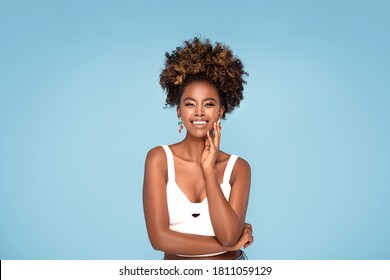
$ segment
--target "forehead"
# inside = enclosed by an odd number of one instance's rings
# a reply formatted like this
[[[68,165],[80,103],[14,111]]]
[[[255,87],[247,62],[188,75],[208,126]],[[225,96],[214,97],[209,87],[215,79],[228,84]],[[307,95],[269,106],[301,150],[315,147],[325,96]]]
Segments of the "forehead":
[[[197,100],[201,100],[209,98],[212,98],[218,101],[219,101],[219,97],[217,89],[211,84],[207,82],[203,81],[195,81],[186,86],[181,97],[181,101],[187,98],[191,98]]]

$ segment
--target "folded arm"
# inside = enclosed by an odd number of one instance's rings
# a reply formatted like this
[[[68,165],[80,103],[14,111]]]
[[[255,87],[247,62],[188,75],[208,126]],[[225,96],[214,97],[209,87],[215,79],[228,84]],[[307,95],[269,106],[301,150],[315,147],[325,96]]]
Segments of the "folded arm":
[[[149,238],[154,249],[162,251],[166,253],[173,254],[195,255],[202,254],[209,254],[224,251],[233,251],[238,250],[246,244],[249,245],[252,241],[251,231],[246,232],[242,231],[240,240],[229,246],[222,245],[215,237],[211,237],[198,235],[181,233],[173,231],[169,229],[169,217],[166,196],[167,167],[165,154],[161,147],[153,148],[148,154],[145,163],[145,171],[143,191],[143,200],[145,219]]]

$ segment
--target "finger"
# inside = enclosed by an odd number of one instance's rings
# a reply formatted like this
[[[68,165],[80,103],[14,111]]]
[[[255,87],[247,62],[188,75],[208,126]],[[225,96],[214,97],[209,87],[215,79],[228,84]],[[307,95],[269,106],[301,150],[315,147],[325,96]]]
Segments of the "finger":
[[[220,141],[221,137],[220,122],[219,119],[215,126],[216,128],[216,136],[215,138],[216,146],[219,150]]]
[[[251,245],[252,243],[253,242],[249,241],[248,242],[244,244],[244,249],[245,249]]]
[[[246,243],[245,242],[244,247],[245,249],[251,245],[254,241],[253,235],[250,240]]]
[[[250,230],[252,233],[252,226],[250,224],[246,224],[244,225],[245,229],[246,229]]]
[[[221,135],[221,121],[222,120],[218,119],[217,124],[218,134]]]
[[[210,131],[207,131],[207,136],[209,141],[210,147],[211,148],[215,148],[215,145],[213,139],[212,140]]]
[[[205,150],[207,150],[207,152],[210,148],[210,142],[209,131],[207,131],[207,138],[205,140]]]
[[[220,139],[220,135],[219,124],[216,123],[218,122],[214,122],[213,126],[214,128],[214,140],[213,138],[214,142],[214,146],[218,149],[219,149]]]
[[[216,129],[218,137],[220,138],[221,134],[221,128],[220,121],[219,119],[216,123]]]
[[[208,135],[209,137],[209,131],[207,131],[205,141],[205,145],[209,145],[208,146],[210,145],[210,141]]]

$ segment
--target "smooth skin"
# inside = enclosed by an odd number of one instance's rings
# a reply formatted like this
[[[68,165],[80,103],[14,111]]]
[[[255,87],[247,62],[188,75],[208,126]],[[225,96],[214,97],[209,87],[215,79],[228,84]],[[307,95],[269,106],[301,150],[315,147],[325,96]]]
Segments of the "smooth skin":
[[[253,243],[252,225],[245,223],[245,218],[249,196],[250,182],[251,173],[249,164],[243,158],[238,158],[233,169],[230,180],[231,188],[230,199],[226,200],[220,187],[225,169],[230,155],[220,150],[221,130],[219,119],[223,116],[224,108],[221,104],[216,88],[207,82],[196,81],[189,84],[184,90],[177,108],[177,114],[182,120],[187,132],[183,141],[170,145],[174,158],[176,177],[176,182],[183,192],[191,202],[201,202],[207,197],[209,212],[216,237],[211,237],[177,232],[169,229],[169,216],[166,195],[166,186],[168,178],[167,162],[165,152],[161,146],[154,148],[148,152],[145,164],[143,195],[144,212],[149,238],[154,249],[165,252],[164,259],[235,259],[239,256],[241,247],[246,248]],[[216,253],[222,251],[228,252],[215,256],[209,257],[180,257],[176,255],[198,255]],[[194,121],[206,121],[206,124],[195,124]]]

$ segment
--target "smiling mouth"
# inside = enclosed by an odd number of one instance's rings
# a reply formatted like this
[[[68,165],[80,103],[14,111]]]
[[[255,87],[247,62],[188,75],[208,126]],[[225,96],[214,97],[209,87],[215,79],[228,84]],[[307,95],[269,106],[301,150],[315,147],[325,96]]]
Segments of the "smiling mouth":
[[[207,123],[207,121],[192,121],[193,124],[198,125],[202,125]]]

